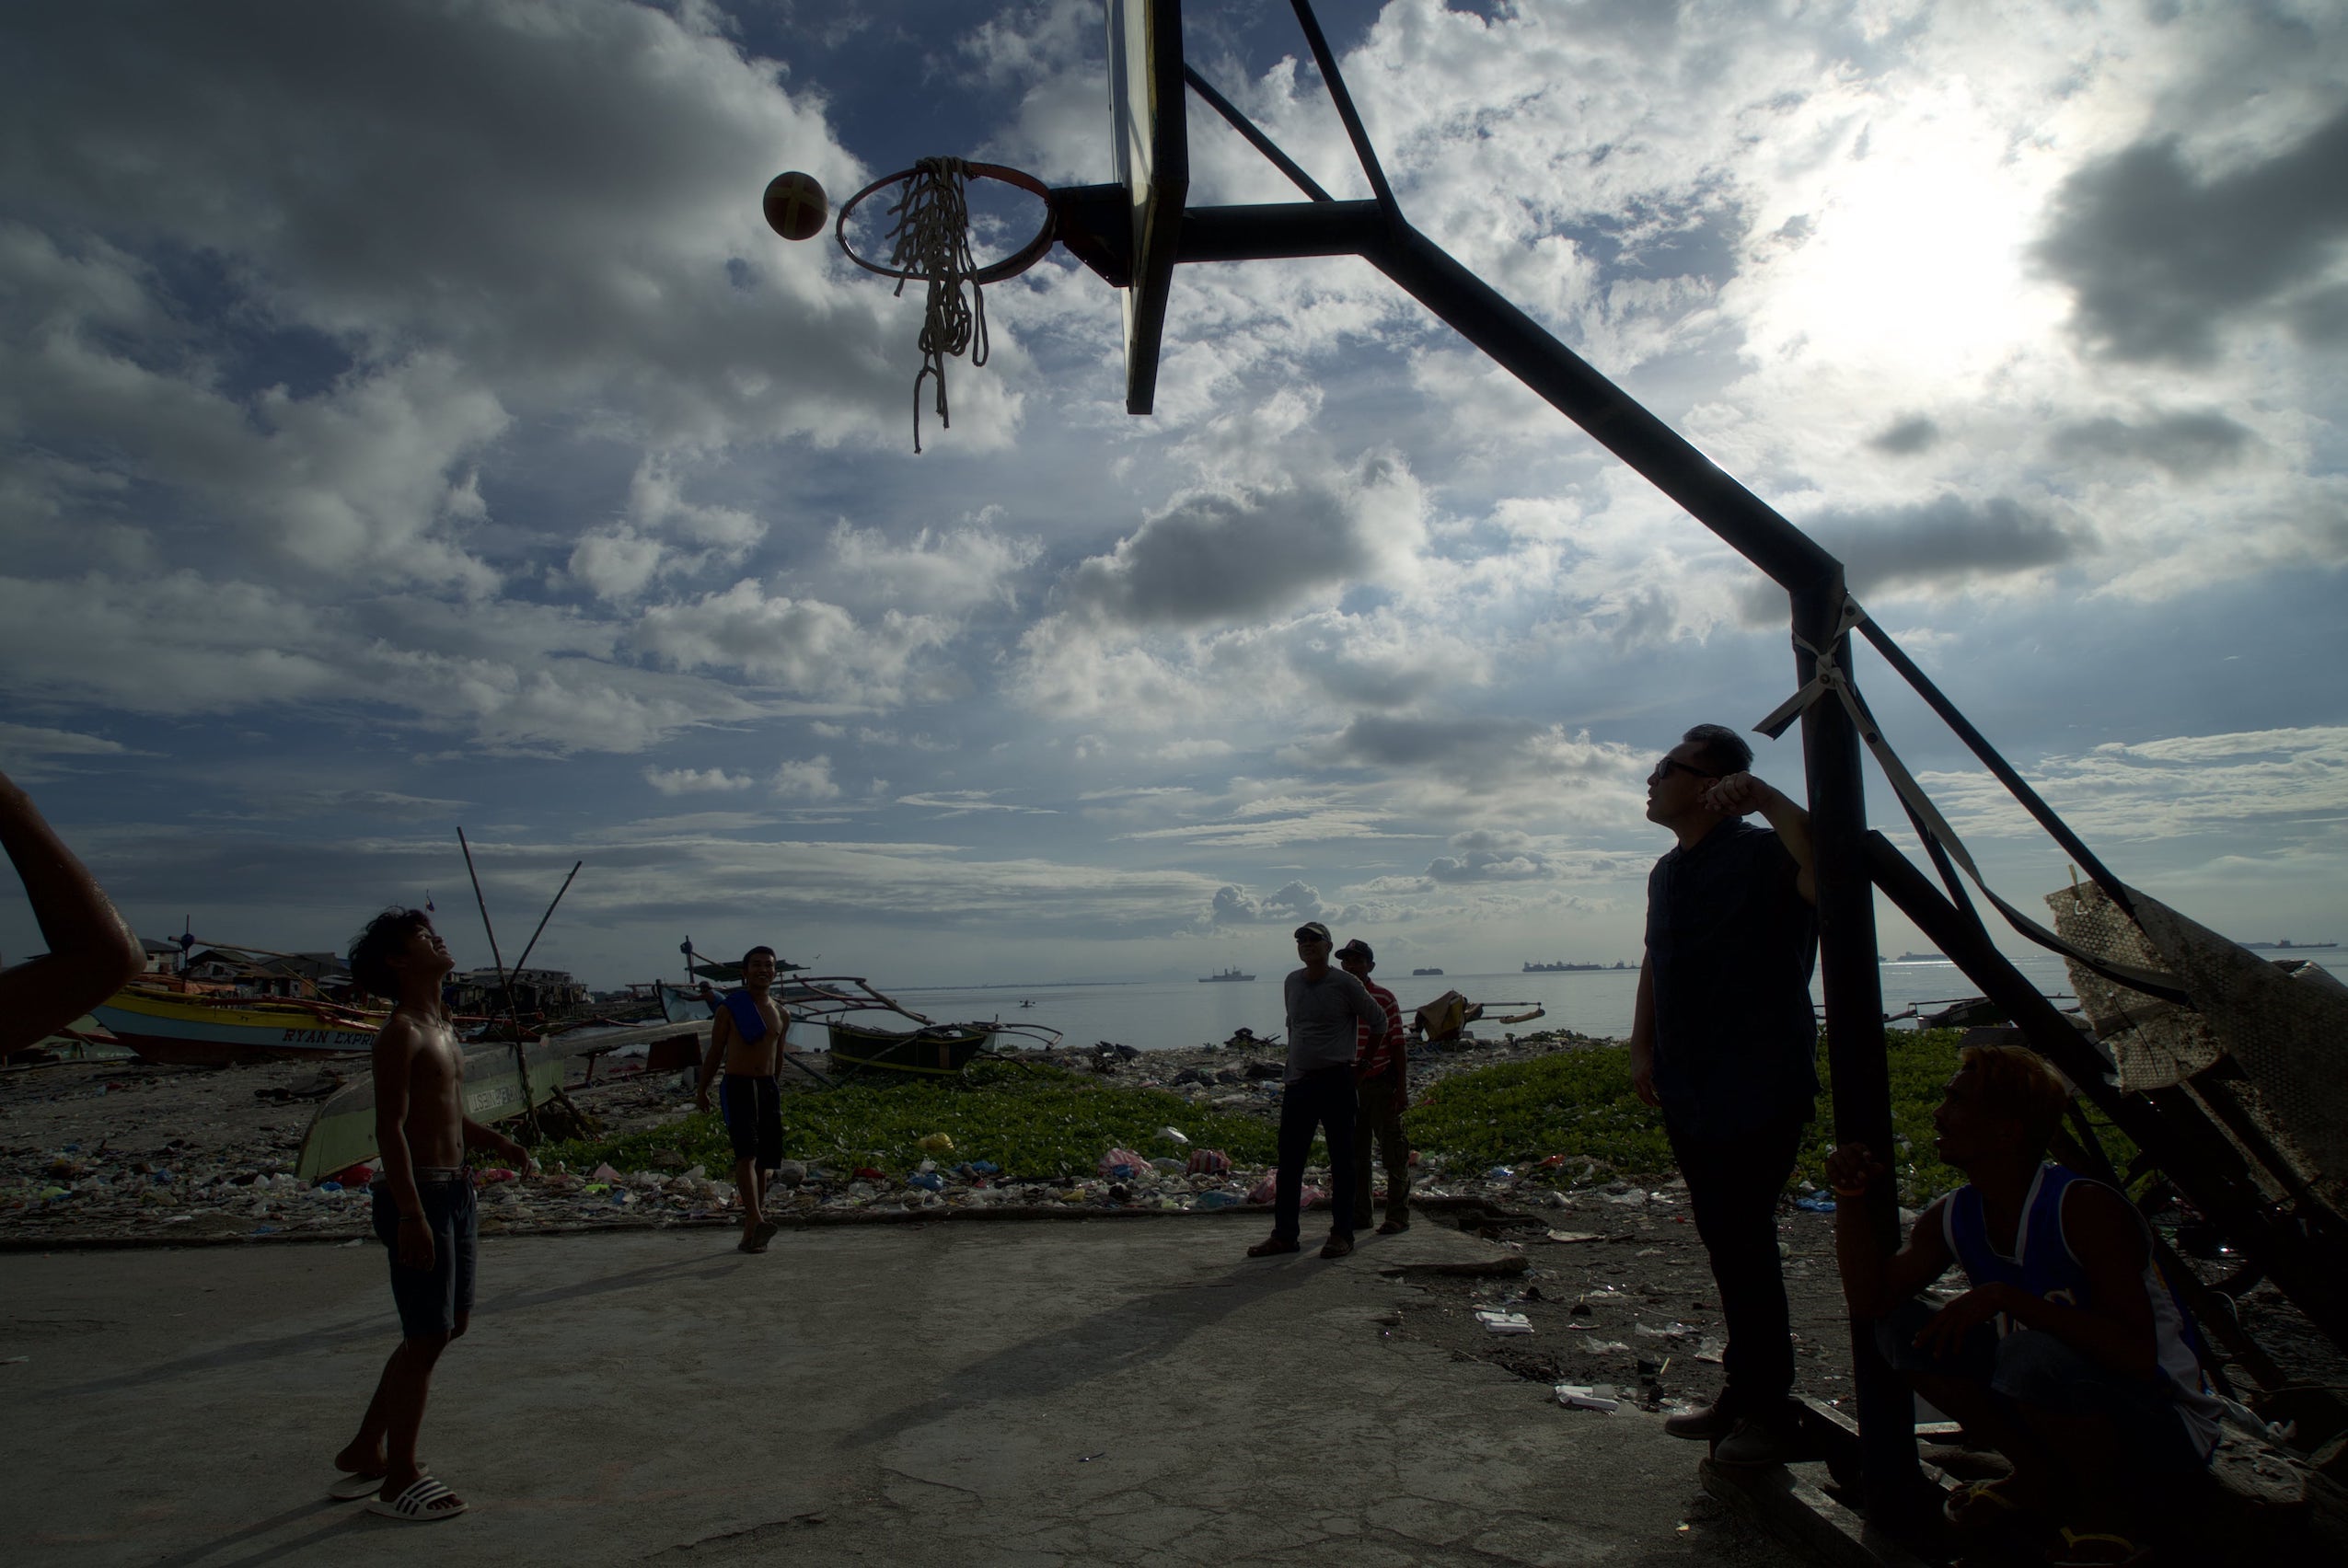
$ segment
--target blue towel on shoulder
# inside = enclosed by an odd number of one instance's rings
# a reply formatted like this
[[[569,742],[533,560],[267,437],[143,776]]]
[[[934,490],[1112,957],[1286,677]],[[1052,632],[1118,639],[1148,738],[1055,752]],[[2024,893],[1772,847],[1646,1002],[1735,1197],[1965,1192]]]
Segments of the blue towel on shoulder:
[[[736,989],[724,996],[722,1004],[734,1021],[739,1037],[745,1043],[756,1043],[764,1037],[768,1028],[756,1006],[754,998],[746,989]]]

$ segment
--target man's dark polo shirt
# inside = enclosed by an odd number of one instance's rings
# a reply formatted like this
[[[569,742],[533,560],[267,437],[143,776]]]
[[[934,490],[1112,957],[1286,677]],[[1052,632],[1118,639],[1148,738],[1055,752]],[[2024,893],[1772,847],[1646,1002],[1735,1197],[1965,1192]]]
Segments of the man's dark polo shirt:
[[[1775,831],[1735,819],[1722,823],[1692,847],[1673,847],[1650,871],[1646,943],[1655,1006],[1657,1092],[1676,1136],[1699,1138],[1744,1134],[1782,1118],[1810,1118],[1818,1089],[1814,1064],[1817,1029],[1809,988],[1816,957],[1816,913],[1797,889],[1799,868]]]

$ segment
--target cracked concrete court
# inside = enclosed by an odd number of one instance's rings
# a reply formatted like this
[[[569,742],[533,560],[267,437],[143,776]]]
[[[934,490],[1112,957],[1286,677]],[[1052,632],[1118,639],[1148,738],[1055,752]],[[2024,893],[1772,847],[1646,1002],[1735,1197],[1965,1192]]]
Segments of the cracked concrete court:
[[[1564,1412],[1537,1383],[1383,1335],[1380,1320],[1413,1290],[1379,1266],[1481,1255],[1490,1249],[1428,1219],[1344,1261],[1243,1258],[1261,1223],[1202,1218],[1162,1221],[854,1227],[785,1232],[764,1257],[734,1253],[729,1231],[703,1229],[485,1239],[474,1329],[444,1359],[423,1435],[428,1464],[474,1505],[459,1520],[406,1526],[325,1499],[330,1456],[349,1435],[395,1332],[378,1248],[307,1246],[0,1256],[0,1401],[12,1463],[0,1527],[22,1562],[214,1568],[417,1563],[1235,1564],[1786,1564],[1793,1561],[1699,1497],[1695,1447],[1664,1437],[1657,1416]]]

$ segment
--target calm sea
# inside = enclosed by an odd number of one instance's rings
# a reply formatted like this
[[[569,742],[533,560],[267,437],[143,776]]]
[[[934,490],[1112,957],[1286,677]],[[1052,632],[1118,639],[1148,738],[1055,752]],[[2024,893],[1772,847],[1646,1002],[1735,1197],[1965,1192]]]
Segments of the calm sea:
[[[1282,969],[1259,971],[1255,982],[1200,983],[1196,980],[958,988],[896,987],[890,994],[939,1022],[997,1020],[1058,1029],[1067,1043],[1083,1047],[1105,1040],[1146,1050],[1186,1047],[1223,1041],[1243,1026],[1261,1036],[1283,1034]],[[1529,1009],[1507,1004],[1537,1004],[1546,1010],[1541,1022],[1518,1026],[1519,1032],[1558,1027],[1603,1037],[1626,1037],[1631,1024],[1637,970],[1566,973],[1377,976],[1394,992],[1405,1013],[1453,988],[1497,1014]],[[1886,963],[1879,966],[1886,1012],[1899,1012],[1912,1004],[1952,1001],[1981,994],[1953,964],[1945,961]],[[2059,957],[2035,952],[2015,958],[2017,967],[2045,994],[2070,1000],[2068,978]],[[1478,1030],[1488,1037],[1500,1032],[1486,1023]],[[803,1043],[820,1047],[820,1039],[803,1036]]]

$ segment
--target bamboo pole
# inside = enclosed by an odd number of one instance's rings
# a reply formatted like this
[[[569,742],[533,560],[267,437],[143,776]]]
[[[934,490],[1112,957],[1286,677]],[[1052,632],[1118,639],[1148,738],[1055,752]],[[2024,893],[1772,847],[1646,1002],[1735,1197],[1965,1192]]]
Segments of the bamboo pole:
[[[536,1138],[539,1129],[531,1093],[526,1043],[516,1004],[499,951],[498,945],[464,830],[459,825],[457,835],[498,973],[500,985],[515,1031],[514,1049],[522,1109],[520,1117],[526,1129]]]

